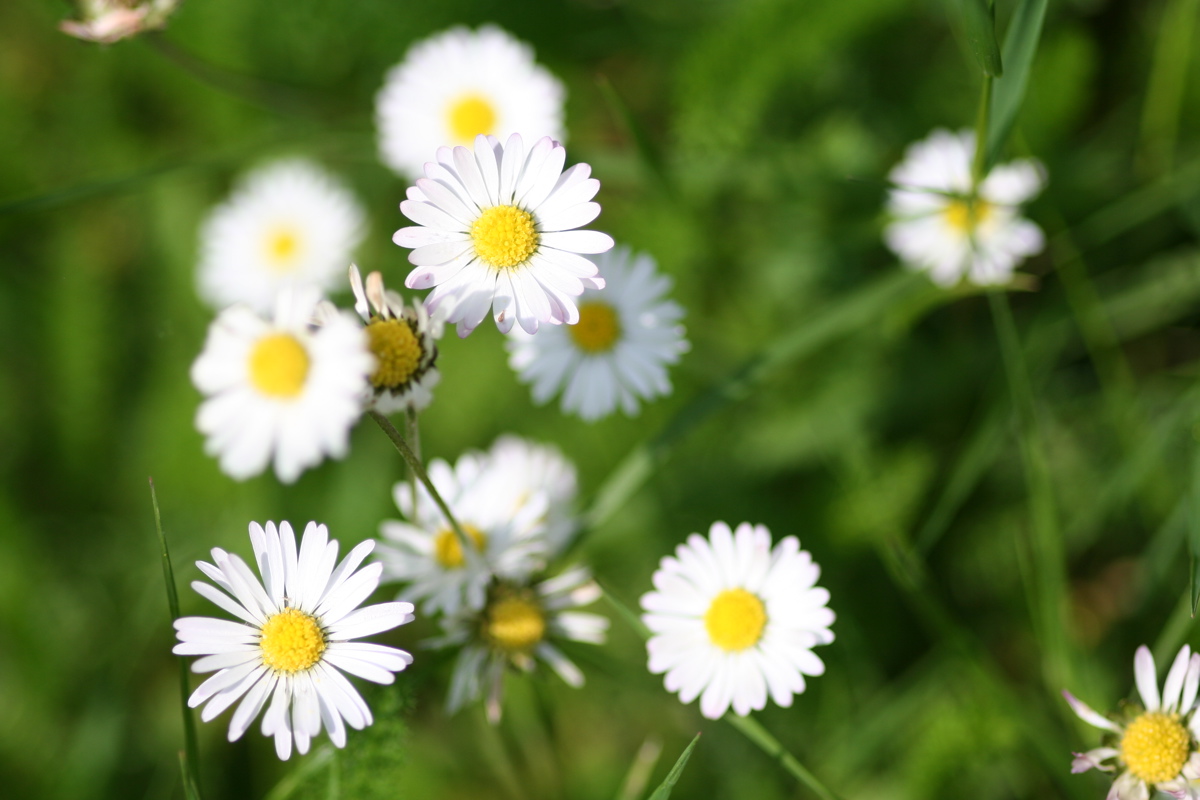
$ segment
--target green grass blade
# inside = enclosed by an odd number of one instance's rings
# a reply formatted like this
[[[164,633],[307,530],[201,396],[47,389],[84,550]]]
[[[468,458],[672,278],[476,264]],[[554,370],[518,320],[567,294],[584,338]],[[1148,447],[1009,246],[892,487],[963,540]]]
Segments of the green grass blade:
[[[698,732],[683,752],[670,771],[661,785],[650,795],[649,800],[668,800],[672,790],[682,773],[702,734]]]
[[[178,755],[184,793],[186,800],[201,800],[199,791],[194,782],[192,777],[191,770],[187,756],[184,751],[179,751]]]
[[[1023,102],[1047,7],[1049,0],[1021,0],[1015,11],[1005,38],[1002,56],[1005,71],[1004,75],[996,80],[992,100],[992,110],[989,127],[986,164],[988,168],[995,164],[1015,121],[1016,116]]]
[[[961,0],[961,6],[965,31],[969,45],[981,68],[986,75],[998,77],[1003,73],[1002,59],[995,35],[994,10],[987,0]]]
[[[636,800],[641,797],[662,754],[662,742],[653,736],[646,739],[640,747],[628,771],[620,789],[616,796],[616,800]]]
[[[614,609],[621,618],[644,640],[649,640],[651,632],[637,613],[614,596],[602,585],[597,582],[605,599]]]

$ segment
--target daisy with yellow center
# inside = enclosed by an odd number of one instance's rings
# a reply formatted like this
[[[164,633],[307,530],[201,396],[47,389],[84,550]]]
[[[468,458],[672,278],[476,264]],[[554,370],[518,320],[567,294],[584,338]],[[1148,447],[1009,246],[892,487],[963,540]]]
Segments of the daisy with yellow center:
[[[592,421],[607,416],[619,407],[629,416],[639,412],[641,401],[668,395],[671,389],[666,367],[677,362],[689,346],[684,336],[682,308],[666,297],[672,281],[657,271],[653,258],[621,247],[593,258],[606,288],[586,291],[579,301],[579,321],[573,325],[545,328],[532,336],[514,328],[509,338],[510,362],[523,382],[530,383],[534,400],[541,405],[562,391],[562,410]]]
[[[553,643],[562,639],[603,645],[609,621],[597,615],[575,610],[600,598],[600,591],[586,568],[577,567],[553,578],[534,584],[501,580],[490,584],[483,608],[451,617],[443,622],[444,635],[428,644],[433,647],[461,647],[452,678],[447,704],[450,713],[484,695],[488,719],[494,723],[500,720],[503,697],[503,683],[510,666],[525,672],[533,672],[540,660],[570,685],[577,688],[584,684],[583,672]]]
[[[197,562],[199,569],[217,585],[194,581],[194,590],[241,621],[201,617],[182,617],[174,622],[179,642],[172,651],[179,656],[202,656],[191,665],[194,673],[216,672],[196,689],[187,702],[192,708],[206,704],[200,716],[207,723],[236,703],[228,734],[230,742],[239,739],[270,700],[262,725],[263,734],[274,738],[278,758],[287,760],[293,747],[303,755],[324,726],[336,747],[345,747],[347,725],[359,730],[372,723],[371,711],[343,672],[381,684],[392,684],[394,675],[413,661],[407,651],[353,640],[392,629],[413,619],[413,605],[401,601],[358,607],[379,585],[381,566],[377,563],[358,569],[375,544],[370,540],[359,544],[338,564],[338,542],[329,538],[326,526],[309,522],[298,548],[289,522],[262,525],[250,523],[249,532],[261,581],[242,559],[219,548],[212,549],[213,563]]]
[[[429,312],[456,324],[459,336],[467,336],[491,310],[499,330],[506,333],[516,324],[531,335],[544,325],[577,324],[581,316],[574,300],[586,290],[604,288],[595,264],[583,256],[607,252],[614,244],[608,235],[590,230],[577,230],[597,217],[601,206],[591,201],[600,187],[585,163],[564,170],[566,150],[551,137],[542,137],[527,148],[521,135],[513,134],[504,144],[494,136],[477,136],[473,151],[463,146],[437,149],[437,161],[425,164],[425,177],[416,180],[400,210],[418,226],[402,228],[392,238],[397,245],[413,249],[408,260],[416,266],[405,279],[409,289],[432,289],[425,302]]]
[[[317,299],[311,292],[285,291],[279,296],[273,321],[267,322],[246,306],[234,306],[222,313],[211,325],[203,351],[191,368],[192,383],[206,396],[196,415],[196,426],[206,437],[206,452],[219,458],[222,471],[239,480],[259,474],[273,461],[276,474],[283,482],[293,482],[303,470],[320,462],[326,456],[341,457],[347,449],[349,430],[358,419],[375,361],[369,350],[367,336],[352,316],[334,313],[315,331],[309,324]]]
[[[1200,654],[1192,654],[1189,645],[1183,645],[1168,673],[1160,695],[1154,658],[1147,646],[1138,647],[1134,658],[1135,680],[1143,706],[1119,721],[1101,715],[1065,690],[1064,695],[1073,710],[1084,722],[1108,732],[1106,746],[1075,754],[1071,772],[1083,772],[1093,768],[1108,772],[1120,771],[1108,796],[1114,800],[1147,800],[1154,789],[1181,799],[1197,800],[1200,796],[1200,754],[1197,750],[1200,723],[1194,707],[1200,682]]]
[[[979,286],[1008,283],[1017,264],[1042,250],[1045,237],[1036,225],[1020,216],[1019,206],[1039,194],[1045,182],[1044,169],[1033,160],[1020,160],[994,167],[976,187],[972,187],[971,169],[975,149],[974,134],[967,130],[957,134],[938,128],[926,139],[909,146],[904,159],[888,176],[895,188],[889,191],[888,212],[892,219],[885,231],[885,243],[912,269],[927,271],[934,282],[949,287],[964,279]]]
[[[564,90],[561,83],[535,62],[532,49],[496,26],[488,25],[473,31],[459,26],[415,43],[402,61],[389,72],[375,102],[381,156],[384,163],[401,175],[416,178],[439,147],[459,145],[470,147],[480,134],[504,139],[517,132],[531,139],[543,135],[565,142],[563,119]]]
[[[764,708],[769,695],[781,707],[790,707],[793,695],[805,691],[805,676],[823,675],[824,664],[811,648],[833,642],[834,613],[828,607],[829,591],[815,585],[821,571],[795,537],[787,536],[772,548],[770,532],[763,526],[743,523],[734,532],[723,521],[712,524],[708,539],[692,533],[673,555],[663,558],[652,579],[655,589],[642,597],[643,619],[652,634],[647,644],[650,672],[665,675],[665,686],[687,704],[699,697],[701,714],[714,720],[730,709],[742,716]]]
[[[365,216],[352,191],[316,164],[306,160],[294,159],[272,163],[253,172],[240,181],[229,198],[210,213],[201,230],[201,255],[197,276],[201,297],[218,311],[239,302],[261,312],[271,309],[275,296],[284,289],[312,288],[324,292],[334,288],[361,239],[365,228]]]

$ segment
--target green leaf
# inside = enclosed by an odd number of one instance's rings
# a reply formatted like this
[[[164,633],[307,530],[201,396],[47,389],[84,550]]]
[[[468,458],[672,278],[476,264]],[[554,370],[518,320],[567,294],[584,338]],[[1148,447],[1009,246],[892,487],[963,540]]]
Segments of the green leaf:
[[[1003,75],[1003,64],[995,34],[994,10],[988,0],[961,0],[965,30],[969,45],[985,74],[995,77]]]
[[[700,738],[701,734],[697,734],[685,749],[662,783],[650,796],[647,800],[668,800],[672,790],[679,778]]]
[[[1010,132],[1025,96],[1029,75],[1038,44],[1047,6],[1049,0],[1021,0],[1015,11],[1005,38],[1003,50],[1003,64],[1007,67],[1004,75],[995,81],[988,132],[988,148],[985,166],[989,168],[996,163],[999,154]]]

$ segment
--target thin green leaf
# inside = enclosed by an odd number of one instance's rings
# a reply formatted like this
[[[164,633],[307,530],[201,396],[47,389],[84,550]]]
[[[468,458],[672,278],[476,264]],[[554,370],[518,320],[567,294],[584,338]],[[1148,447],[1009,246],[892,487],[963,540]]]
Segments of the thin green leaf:
[[[989,128],[986,165],[988,169],[995,164],[1011,130],[1018,112],[1023,102],[1046,11],[1048,0],[1021,0],[1015,11],[1005,38],[1002,57],[1005,68],[1005,74],[995,82]]]
[[[631,609],[614,596],[602,585],[599,584],[603,596],[620,616],[645,640],[650,638],[651,632],[638,615]]]
[[[661,756],[662,750],[662,743],[657,737],[649,737],[641,745],[628,771],[625,779],[617,795],[615,800],[637,800],[643,793]]]
[[[649,800],[668,800],[672,790],[678,780],[702,734],[698,732],[691,742],[685,749],[660,786],[650,795]]]
[[[997,78],[1003,74],[1002,60],[995,33],[994,10],[988,0],[960,0],[966,36],[970,47],[984,73]]]

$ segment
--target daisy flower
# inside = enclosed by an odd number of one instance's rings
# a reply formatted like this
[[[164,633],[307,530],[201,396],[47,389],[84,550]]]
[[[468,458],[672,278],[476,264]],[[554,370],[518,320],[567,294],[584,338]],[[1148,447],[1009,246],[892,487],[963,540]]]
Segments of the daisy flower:
[[[303,470],[320,462],[326,455],[339,458],[347,451],[349,431],[362,412],[361,401],[375,366],[363,328],[350,314],[336,315],[314,330],[310,325],[317,299],[315,293],[286,291],[279,296],[273,321],[265,321],[244,305],[233,306],[220,314],[210,327],[204,349],[191,368],[191,380],[206,398],[196,416],[196,427],[206,436],[205,451],[219,458],[221,469],[239,481],[258,474],[273,460],[277,477],[286,484],[294,481]]]
[[[541,536],[545,541],[548,556],[556,554],[568,543],[578,529],[578,520],[575,509],[578,487],[576,467],[555,446],[536,443],[511,434],[498,438],[488,452],[480,480],[488,485],[491,496],[514,517],[531,501],[538,501],[546,509],[541,520]]]
[[[765,707],[768,694],[778,706],[790,707],[793,695],[805,691],[805,676],[823,675],[824,663],[811,651],[814,646],[832,643],[834,614],[827,606],[830,592],[815,585],[821,571],[794,536],[785,537],[772,549],[770,533],[765,526],[742,523],[734,533],[724,522],[714,522],[707,540],[695,533],[677,547],[675,556],[664,557],[652,578],[655,590],[641,597],[644,622],[653,634],[647,644],[650,672],[665,673],[665,688],[679,693],[681,702],[689,703],[699,696],[702,715],[712,720],[721,717],[731,705],[741,717]]]
[[[487,455],[467,452],[452,467],[438,458],[429,463],[428,476],[468,538],[471,546],[464,549],[457,534],[423,485],[419,487],[415,507],[411,485],[405,481],[394,486],[394,500],[407,521],[384,520],[379,529],[383,540],[378,554],[384,566],[384,580],[409,583],[399,596],[421,604],[424,614],[457,614],[463,607],[475,610],[484,606],[486,587],[494,574],[519,581],[543,565],[546,543],[540,532],[547,512],[546,497],[537,494],[516,508],[498,482],[484,478],[488,465]]]
[[[324,726],[336,747],[345,746],[347,725],[360,730],[373,722],[370,710],[343,672],[384,685],[414,660],[409,653],[392,647],[352,640],[389,630],[412,620],[413,605],[399,601],[358,607],[378,586],[381,568],[377,563],[357,569],[374,545],[370,539],[358,545],[337,564],[338,542],[328,538],[327,526],[309,522],[298,549],[290,523],[249,524],[249,532],[261,582],[239,556],[212,548],[213,563],[196,562],[216,586],[198,580],[191,584],[198,593],[242,621],[203,617],[183,617],[174,622],[179,642],[172,651],[181,656],[202,656],[191,667],[197,673],[216,672],[199,686],[187,701],[191,708],[207,703],[200,717],[209,722],[241,699],[227,731],[230,742],[240,738],[270,699],[262,725],[263,735],[274,737],[278,758],[288,760],[293,746],[303,755]]]
[[[1200,653],[1192,654],[1189,645],[1184,645],[1178,653],[1168,673],[1160,695],[1154,658],[1145,645],[1137,649],[1134,660],[1135,681],[1143,706],[1128,708],[1119,720],[1103,716],[1064,690],[1063,694],[1073,710],[1084,722],[1106,731],[1107,745],[1076,755],[1072,763],[1073,774],[1094,768],[1108,772],[1119,772],[1108,795],[1111,800],[1149,800],[1152,788],[1178,799],[1197,800],[1200,796],[1200,753],[1197,748],[1197,739],[1200,735],[1200,719],[1194,706],[1200,681]]]
[[[204,300],[219,309],[240,301],[259,311],[269,310],[278,291],[290,287],[314,287],[323,292],[335,286],[363,235],[365,216],[353,193],[314,163],[298,159],[278,162],[251,173],[237,187],[230,198],[213,210],[201,228],[201,257],[198,273],[199,291]]]
[[[485,706],[489,721],[497,723],[501,715],[504,675],[510,665],[524,672],[534,671],[537,660],[543,661],[570,686],[579,689],[585,682],[583,672],[552,642],[559,639],[603,645],[609,622],[603,616],[572,610],[592,603],[600,597],[600,591],[586,568],[576,568],[534,585],[498,581],[489,586],[486,605],[477,612],[448,618],[443,623],[445,635],[428,643],[431,648],[461,646],[452,676],[447,706],[451,713],[486,693]]]
[[[883,233],[887,245],[913,269],[928,271],[933,282],[950,287],[964,278],[977,285],[1006,284],[1018,263],[1044,249],[1044,235],[1037,225],[1021,217],[1018,206],[1038,195],[1045,183],[1044,169],[1037,161],[1024,159],[995,167],[972,192],[971,167],[975,151],[974,134],[968,130],[956,134],[938,128],[926,139],[910,145],[902,162],[888,175],[895,188],[889,191],[888,212],[893,219]]]
[[[417,226],[398,229],[392,240],[402,247],[414,248],[408,260],[416,266],[405,279],[409,289],[434,289],[425,300],[431,315],[445,304],[444,319],[457,324],[459,336],[467,336],[492,308],[498,328],[507,333],[517,321],[527,333],[535,333],[541,324],[575,324],[580,318],[574,300],[587,288],[604,288],[596,266],[582,255],[609,251],[614,241],[605,233],[577,229],[595,219],[601,207],[590,200],[600,188],[586,164],[578,164],[563,172],[566,150],[548,136],[537,140],[527,151],[520,134],[513,134],[504,145],[494,137],[477,137],[474,152],[465,147],[439,148],[436,162],[425,164],[425,178],[418,179],[399,208]]]
[[[509,336],[510,363],[523,382],[531,384],[534,401],[542,405],[562,389],[562,410],[592,421],[609,415],[619,406],[628,416],[639,412],[639,399],[648,400],[671,393],[666,366],[677,362],[688,346],[680,320],[684,310],[664,297],[671,287],[671,278],[657,273],[653,257],[621,247],[594,258],[606,288],[585,292],[579,303],[579,321],[572,325],[543,329],[534,337],[515,329]]]
[[[504,139],[517,132],[532,140],[545,135],[565,142],[563,119],[564,90],[561,83],[535,62],[532,49],[496,26],[488,25],[474,31],[459,26],[414,44],[403,61],[390,70],[375,102],[381,160],[398,174],[417,177],[431,154],[445,144],[470,146],[480,134]]]

